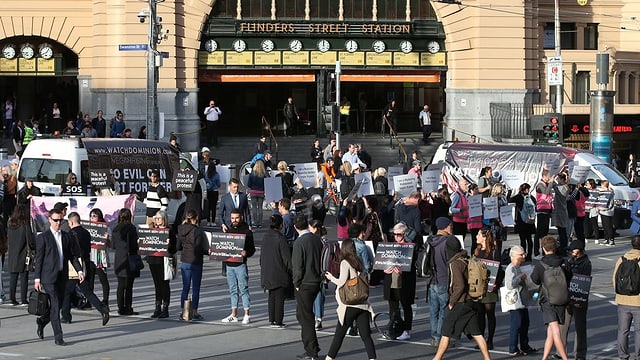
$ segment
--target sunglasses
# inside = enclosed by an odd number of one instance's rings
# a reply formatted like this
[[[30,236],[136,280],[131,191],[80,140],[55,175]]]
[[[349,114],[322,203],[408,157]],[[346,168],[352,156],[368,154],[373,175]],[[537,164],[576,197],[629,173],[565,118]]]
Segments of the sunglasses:
[[[394,236],[399,236],[397,237],[401,236],[404,236],[404,233],[393,233]]]
[[[64,219],[60,218],[50,218],[50,220],[57,223],[58,222],[62,221]]]
[[[77,180],[77,178],[76,177],[72,177],[71,180]]]

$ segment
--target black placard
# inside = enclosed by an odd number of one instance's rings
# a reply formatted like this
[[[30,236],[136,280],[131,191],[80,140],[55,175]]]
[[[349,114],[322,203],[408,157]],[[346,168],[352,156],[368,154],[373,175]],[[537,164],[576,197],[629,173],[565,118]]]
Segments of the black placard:
[[[589,296],[592,279],[593,277],[579,274],[573,274],[569,286],[570,303],[577,304],[587,304]]]
[[[495,289],[496,283],[496,279],[498,272],[500,268],[500,263],[501,262],[492,260],[484,259],[477,259],[480,261],[484,263],[487,268],[489,272],[489,280],[487,286],[487,291],[492,293]]]
[[[65,196],[84,195],[88,194],[88,187],[85,185],[76,184],[76,185],[67,184],[63,184],[61,187],[61,196]]]
[[[89,176],[90,182],[93,186],[98,187],[106,187],[108,186],[110,181],[109,180],[110,170],[108,169],[99,169],[93,170],[89,170]]]
[[[243,262],[243,257],[241,253],[244,248],[244,244],[246,236],[245,234],[210,232],[205,232],[209,240],[210,247],[209,245],[210,252],[209,257],[213,260],[232,262]]]
[[[81,220],[81,226],[87,230],[91,236],[91,247],[97,249],[103,250],[107,248],[106,243],[108,236],[108,227],[107,223],[97,223]]]
[[[408,243],[402,244],[394,243],[379,243],[376,251],[374,267],[373,268],[377,270],[384,270],[390,267],[398,266],[402,272],[411,271],[411,266],[414,249],[414,243]]]
[[[138,238],[139,254],[143,255],[158,256],[165,256],[168,254],[169,234],[169,229],[138,229]]]
[[[172,180],[172,187],[174,190],[191,192],[195,190],[196,184],[198,180],[198,172],[191,170],[183,170],[174,173],[174,177]]]

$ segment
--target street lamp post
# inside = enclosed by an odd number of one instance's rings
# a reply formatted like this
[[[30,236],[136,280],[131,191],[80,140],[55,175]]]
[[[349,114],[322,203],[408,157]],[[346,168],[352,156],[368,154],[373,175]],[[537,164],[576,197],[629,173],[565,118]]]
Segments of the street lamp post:
[[[158,131],[158,126],[159,112],[157,104],[157,86],[159,75],[159,66],[161,66],[161,57],[157,50],[157,44],[162,40],[164,35],[161,26],[160,19],[157,15],[157,3],[164,2],[164,0],[148,0],[148,16],[149,20],[148,33],[147,60],[147,77],[146,100],[146,115],[147,137],[149,139],[157,140],[159,136]],[[143,10],[139,16],[141,22],[144,22],[146,17]]]

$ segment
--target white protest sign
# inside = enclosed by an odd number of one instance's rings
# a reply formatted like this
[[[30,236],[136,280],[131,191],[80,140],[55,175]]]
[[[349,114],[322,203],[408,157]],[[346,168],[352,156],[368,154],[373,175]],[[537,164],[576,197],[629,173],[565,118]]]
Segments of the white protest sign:
[[[576,165],[574,161],[567,161],[565,164],[567,168],[568,174],[572,174],[575,165]]]
[[[482,196],[483,195],[479,194],[477,195],[473,195],[468,198],[469,213],[468,217],[475,217],[482,216],[483,212],[482,207]]]
[[[572,171],[571,174],[571,183],[583,183],[587,179],[590,168],[589,166],[574,166]]]
[[[501,170],[500,172],[502,176],[502,180],[509,188],[514,189],[518,189],[521,184],[525,182],[525,175],[523,171],[517,170]]]
[[[367,171],[367,172],[355,174],[354,179],[356,184],[361,183],[357,194],[359,197],[374,194],[371,173]]]
[[[283,197],[282,190],[282,177],[270,177],[264,179],[265,199],[267,203],[276,202],[280,201]]]
[[[562,169],[565,163],[565,159],[558,159],[553,162],[553,163],[549,168],[549,174],[553,176],[553,175],[557,175]]]
[[[403,168],[401,167],[389,167],[387,172],[388,184],[388,190],[393,190],[394,188],[393,177],[399,175],[403,175]]]
[[[422,189],[423,193],[427,194],[432,192],[436,192],[439,188],[439,179],[441,172],[440,170],[427,170],[422,173]]]
[[[484,213],[483,217],[485,218],[483,219],[492,219],[497,218],[499,217],[498,202],[498,198],[496,197],[489,197],[483,199]]]
[[[294,164],[297,178],[299,178],[305,188],[315,187],[316,183],[316,175],[318,171],[317,168],[317,163],[298,163]]]
[[[220,183],[223,184],[228,183],[230,179],[230,170],[228,165],[216,165],[216,170],[220,177]]]
[[[503,225],[503,226],[507,226],[514,225],[514,220],[513,216],[514,204],[509,204],[499,208],[500,215],[500,219]]]
[[[394,189],[401,197],[407,196],[411,194],[411,192],[416,191],[417,187],[417,174],[407,174],[405,175],[397,175],[393,177]]]

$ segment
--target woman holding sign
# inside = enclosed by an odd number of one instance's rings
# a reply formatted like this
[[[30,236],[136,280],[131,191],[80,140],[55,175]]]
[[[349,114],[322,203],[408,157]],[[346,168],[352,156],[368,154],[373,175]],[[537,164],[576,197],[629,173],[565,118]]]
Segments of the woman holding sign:
[[[488,331],[486,339],[488,349],[493,350],[493,340],[496,328],[496,322],[495,307],[498,300],[498,295],[497,291],[500,283],[503,276],[500,269],[497,274],[493,289],[487,290],[486,295],[480,300],[481,304],[478,308],[478,321],[480,330],[484,333],[485,325],[485,319],[488,326]],[[496,248],[496,243],[489,227],[483,227],[478,233],[476,238],[477,244],[473,254],[477,258],[492,261],[499,263],[501,255]],[[490,276],[495,275],[490,273]]]
[[[109,299],[110,287],[107,272],[106,274],[106,269],[109,265],[109,256],[106,249],[92,249],[91,252],[92,263],[96,266],[94,277],[84,281],[91,281],[91,289],[93,292],[93,284],[95,280],[95,275],[98,275],[102,287],[103,303],[108,307]],[[102,212],[99,208],[93,208],[90,212],[90,223],[98,223],[107,224]],[[106,248],[110,246],[110,241],[107,236],[105,243]]]
[[[117,296],[118,312],[121,315],[139,315],[132,309],[132,292],[134,279],[140,276],[140,271],[132,270],[129,261],[130,255],[134,255],[138,253],[138,237],[137,228],[131,223],[132,219],[132,212],[127,208],[122,208],[119,213],[118,219],[118,223],[113,230],[113,246],[115,249],[114,270],[118,280]]]
[[[166,211],[158,211],[153,218],[154,222],[151,228],[161,230],[169,230],[169,237],[167,240],[167,256],[156,256],[152,254],[147,256],[147,260],[154,284],[155,296],[155,310],[150,318],[169,318],[168,310],[170,299],[170,280],[166,279],[165,268],[165,257],[173,258],[175,265],[176,241],[176,237],[174,231],[169,229]]]

